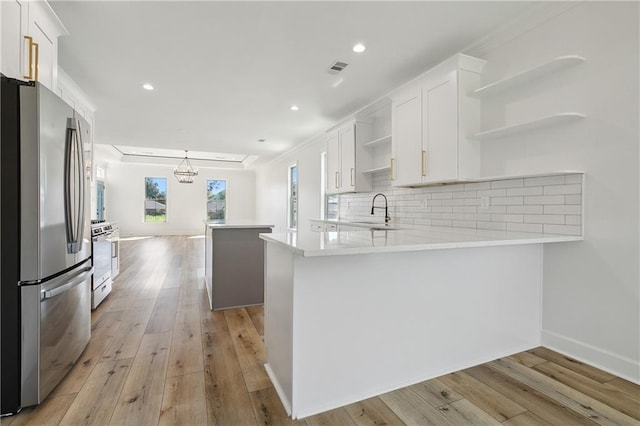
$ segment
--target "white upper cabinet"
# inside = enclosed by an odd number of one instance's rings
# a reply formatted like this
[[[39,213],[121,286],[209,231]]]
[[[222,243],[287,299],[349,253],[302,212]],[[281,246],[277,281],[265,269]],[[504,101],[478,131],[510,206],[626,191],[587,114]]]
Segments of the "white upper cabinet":
[[[341,185],[341,192],[351,192],[355,191],[356,170],[355,143],[355,125],[352,124],[338,130],[338,138],[340,147],[341,165],[340,169]]]
[[[349,192],[371,191],[371,177],[361,171],[356,146],[356,142],[359,132],[362,130],[361,123],[352,121],[337,128],[330,131],[330,137],[327,143],[327,167],[326,192],[330,194],[335,194]]]
[[[2,73],[10,77],[30,81],[38,81],[53,91],[57,90],[57,73],[58,37],[69,33],[46,1],[7,0],[0,2],[2,17]]]
[[[1,72],[8,77],[19,79],[24,79],[23,58],[23,35],[27,33],[28,23],[28,5],[26,1],[16,0],[9,0],[5,1],[0,1],[1,25]]]
[[[331,135],[327,143],[327,161],[326,165],[327,169],[326,180],[326,192],[330,194],[340,193],[340,174],[341,170],[340,151],[340,147],[337,133]]]
[[[480,85],[480,73],[486,61],[459,54],[428,71],[417,80],[392,98],[392,185],[397,186],[412,186],[459,181],[479,176],[480,168],[480,150],[477,142],[468,138],[479,130],[480,123],[480,102],[469,95]]]
[[[419,166],[422,154],[422,92],[420,87],[408,91],[394,100],[392,106],[392,144],[391,175],[393,184],[399,186],[409,185],[421,182],[421,167]]]

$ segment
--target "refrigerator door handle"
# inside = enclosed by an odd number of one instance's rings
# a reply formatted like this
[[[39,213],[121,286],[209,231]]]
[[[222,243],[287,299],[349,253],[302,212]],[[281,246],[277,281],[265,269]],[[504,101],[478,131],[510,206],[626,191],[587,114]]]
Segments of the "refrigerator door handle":
[[[68,118],[65,146],[64,185],[65,217],[65,223],[67,239],[67,249],[68,253],[77,253],[81,250],[85,219],[84,198],[84,173],[83,148],[79,133],[79,122],[72,118]]]
[[[62,294],[81,284],[87,280],[93,273],[93,267],[85,267],[80,274],[76,275],[73,280],[65,284],[55,288],[51,290],[43,290],[41,293],[41,301],[44,301],[53,298]]]
[[[85,197],[85,188],[84,161],[84,147],[82,139],[82,132],[80,126],[80,120],[77,120],[76,142],[77,156],[77,167],[78,171],[77,175],[79,192],[79,198],[80,200],[77,207],[77,216],[78,220],[76,238],[77,252],[82,249],[84,230],[86,220]]]

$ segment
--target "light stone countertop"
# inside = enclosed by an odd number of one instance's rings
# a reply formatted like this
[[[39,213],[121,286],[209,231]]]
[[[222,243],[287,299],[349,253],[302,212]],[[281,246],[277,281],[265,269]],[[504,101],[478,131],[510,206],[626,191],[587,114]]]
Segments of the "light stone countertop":
[[[260,238],[270,243],[274,243],[285,247],[305,257],[414,251],[495,246],[580,241],[585,239],[581,236],[576,236],[473,229],[440,227],[432,227],[422,230],[399,229],[395,230],[371,230],[340,232],[322,232],[304,231],[280,233],[260,234]]]

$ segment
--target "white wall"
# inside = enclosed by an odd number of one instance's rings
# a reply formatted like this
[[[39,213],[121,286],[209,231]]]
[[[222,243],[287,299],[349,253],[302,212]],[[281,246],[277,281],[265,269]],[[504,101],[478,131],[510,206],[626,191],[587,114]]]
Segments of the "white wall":
[[[585,114],[587,118],[579,122],[520,134],[498,140],[482,142],[482,172],[489,176],[571,169],[585,171],[585,242],[546,246],[544,255],[543,344],[638,382],[640,378],[640,280],[638,268],[639,258],[639,134],[638,125],[639,103],[638,2],[581,2],[576,6],[522,35],[481,55],[488,61],[482,79],[487,83],[563,55],[581,55],[587,59],[583,64],[542,78],[483,101],[483,130],[557,113],[573,111]]]
[[[501,139],[482,142],[482,176],[534,174],[548,171],[579,170],[586,172],[585,197],[585,242],[547,245],[544,255],[543,341],[545,345],[640,383],[640,244],[639,111],[638,2],[581,2],[564,8],[563,13],[548,16],[535,23],[514,23],[513,28],[520,34],[500,41],[495,38],[481,43],[468,53],[488,60],[482,80],[487,83],[535,66],[558,56],[576,54],[587,58],[585,63],[512,89],[483,101],[483,129],[489,129],[561,112],[580,112],[588,116],[580,122],[524,133]],[[324,148],[320,142],[264,166],[256,172],[258,219],[273,222],[283,231],[286,225],[287,164],[298,159],[300,178],[300,226],[307,226],[306,219],[320,216],[320,153]],[[548,4],[549,11],[558,5]]]
[[[206,179],[218,179],[227,181],[227,222],[253,220],[255,212],[255,173],[249,170],[206,169],[200,167],[198,176],[193,184],[180,184],[173,175],[174,166],[146,165],[123,163],[109,163],[106,172],[105,187],[105,203],[107,207],[107,220],[119,222],[121,236],[158,235],[194,235],[203,233],[204,227],[203,222],[206,218]],[[166,177],[168,186],[167,191],[167,223],[144,223],[144,177]]]
[[[326,149],[326,140],[322,137],[307,144],[301,149],[287,154],[261,167],[256,170],[256,220],[275,225],[274,232],[286,231],[287,225],[288,166],[297,162],[298,166],[298,181],[299,189],[298,212],[298,229],[309,228],[309,218],[320,218],[321,204],[321,155]]]

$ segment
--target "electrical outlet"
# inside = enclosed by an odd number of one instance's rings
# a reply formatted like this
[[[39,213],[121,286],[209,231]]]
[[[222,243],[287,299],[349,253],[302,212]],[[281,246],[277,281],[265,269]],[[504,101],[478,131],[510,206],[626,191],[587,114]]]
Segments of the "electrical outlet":
[[[488,209],[490,205],[490,198],[485,196],[484,196],[480,198],[480,209]]]
[[[421,204],[420,203],[421,208],[427,208],[428,206],[428,201],[426,197],[422,199]]]

